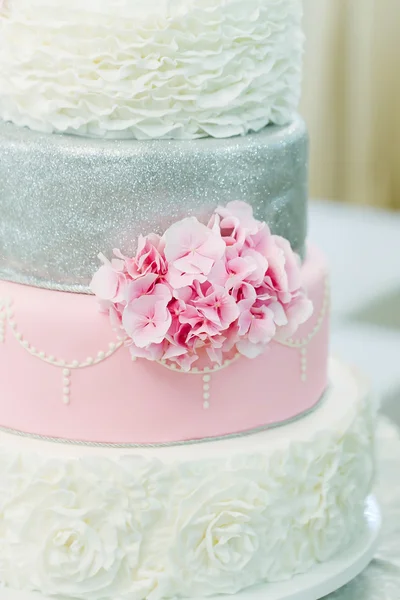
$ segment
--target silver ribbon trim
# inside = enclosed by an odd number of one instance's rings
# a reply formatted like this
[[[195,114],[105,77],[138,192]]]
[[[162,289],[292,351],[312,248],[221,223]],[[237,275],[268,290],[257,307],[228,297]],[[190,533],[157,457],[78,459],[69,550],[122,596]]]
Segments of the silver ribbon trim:
[[[246,437],[288,425],[298,421],[308,416],[317,410],[324,401],[330,388],[328,388],[314,406],[307,410],[295,416],[280,422],[254,428],[241,432],[219,436],[171,442],[142,444],[134,443],[113,443],[93,442],[77,440],[72,440],[24,432],[14,429],[0,426],[0,432],[41,441],[67,445],[82,446],[105,448],[121,448],[144,449],[170,447],[175,447],[191,445],[198,445],[207,443],[224,441]]]

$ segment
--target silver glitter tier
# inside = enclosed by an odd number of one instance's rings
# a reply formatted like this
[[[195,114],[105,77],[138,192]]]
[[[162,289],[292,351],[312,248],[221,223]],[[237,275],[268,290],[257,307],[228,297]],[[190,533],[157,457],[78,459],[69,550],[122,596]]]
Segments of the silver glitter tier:
[[[267,222],[273,231],[289,239],[294,249],[303,256],[307,225],[307,131],[303,121],[298,117],[291,125],[284,127],[269,126],[260,133],[232,139],[204,139],[193,141],[117,141],[84,139],[63,135],[37,133],[0,122],[0,278],[42,287],[87,292],[90,280],[99,263],[97,256],[100,251],[110,257],[113,247],[129,255],[135,252],[138,235],[154,231],[160,233],[171,223],[185,216],[194,215],[205,219],[217,205],[238,199],[251,203],[258,218]]]

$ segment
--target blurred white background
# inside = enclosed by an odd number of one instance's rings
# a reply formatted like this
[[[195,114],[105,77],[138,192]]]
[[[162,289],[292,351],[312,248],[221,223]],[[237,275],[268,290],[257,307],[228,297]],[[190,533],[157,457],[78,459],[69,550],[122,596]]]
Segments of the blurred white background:
[[[332,341],[333,351],[359,366],[369,375],[382,401],[384,410],[400,424],[400,0],[304,0],[307,43],[303,95],[301,110],[309,126],[311,142],[310,194],[312,198],[328,199],[332,202],[311,202],[310,237],[326,251],[332,269],[333,311]]]

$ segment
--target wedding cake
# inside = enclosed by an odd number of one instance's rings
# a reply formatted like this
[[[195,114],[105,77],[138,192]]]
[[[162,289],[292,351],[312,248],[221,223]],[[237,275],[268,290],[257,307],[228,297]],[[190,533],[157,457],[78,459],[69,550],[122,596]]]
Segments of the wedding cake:
[[[358,536],[373,475],[374,407],[366,384],[351,368],[328,356],[329,318],[329,277],[324,255],[307,241],[307,129],[296,111],[300,93],[303,40],[300,0],[5,0],[0,3],[0,582],[5,588],[33,594],[34,599],[136,600],[235,594],[251,586],[290,579],[335,556]]]

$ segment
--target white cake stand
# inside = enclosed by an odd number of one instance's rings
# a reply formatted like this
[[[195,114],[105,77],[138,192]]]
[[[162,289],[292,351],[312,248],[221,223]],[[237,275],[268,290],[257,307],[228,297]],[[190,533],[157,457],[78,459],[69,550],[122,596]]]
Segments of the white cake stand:
[[[216,596],[208,600],[318,600],[342,587],[353,579],[365,569],[372,559],[376,551],[382,519],[378,503],[374,497],[370,496],[366,503],[364,527],[356,542],[338,556],[325,563],[318,565],[306,574],[297,576],[289,581],[278,583],[271,583],[251,588],[233,596]],[[5,588],[0,590],[0,600],[52,600],[39,593],[14,591]],[[198,598],[194,600],[204,600]]]

